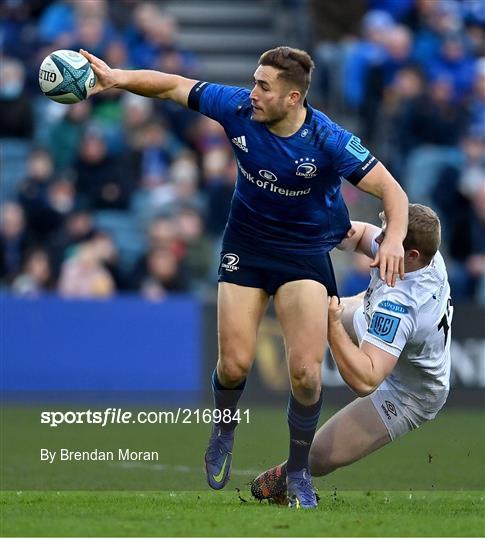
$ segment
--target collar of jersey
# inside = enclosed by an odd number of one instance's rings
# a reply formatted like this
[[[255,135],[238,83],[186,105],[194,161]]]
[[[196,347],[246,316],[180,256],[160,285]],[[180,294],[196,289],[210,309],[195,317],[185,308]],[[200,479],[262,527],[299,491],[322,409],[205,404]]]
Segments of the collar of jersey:
[[[305,97],[304,103],[304,107],[306,107],[307,111],[303,126],[304,125],[308,125],[312,122],[311,121],[313,114],[313,110],[312,108],[309,104],[306,98]]]

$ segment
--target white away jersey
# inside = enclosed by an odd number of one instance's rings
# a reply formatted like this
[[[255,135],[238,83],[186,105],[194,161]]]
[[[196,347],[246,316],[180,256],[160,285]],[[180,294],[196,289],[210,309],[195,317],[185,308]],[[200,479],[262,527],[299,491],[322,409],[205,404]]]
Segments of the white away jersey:
[[[429,265],[417,271],[406,273],[403,280],[398,279],[394,288],[388,286],[379,278],[379,268],[371,269],[371,280],[364,299],[363,313],[358,314],[365,319],[367,330],[361,338],[399,358],[394,369],[386,380],[392,390],[397,390],[403,403],[419,416],[429,419],[434,417],[445,401],[449,390],[450,366],[450,353],[452,308],[445,264],[441,255],[438,251]],[[375,255],[379,247],[374,238],[372,247]]]

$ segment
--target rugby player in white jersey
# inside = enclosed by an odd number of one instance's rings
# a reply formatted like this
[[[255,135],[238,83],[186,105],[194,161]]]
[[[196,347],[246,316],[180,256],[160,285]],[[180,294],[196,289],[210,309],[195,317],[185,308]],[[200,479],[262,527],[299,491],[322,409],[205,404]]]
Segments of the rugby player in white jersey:
[[[433,209],[419,204],[410,204],[408,232],[403,243],[405,251],[405,276],[392,288],[382,281],[376,269],[370,269],[371,278],[367,290],[356,296],[339,300],[334,296],[329,299],[328,338],[332,354],[340,373],[347,384],[359,397],[335,414],[317,431],[310,450],[310,468],[312,476],[324,476],[338,468],[354,462],[434,418],[445,403],[449,389],[450,365],[450,328],[453,311],[445,264],[439,250],[441,234],[439,220]],[[343,250],[358,251],[373,258],[386,233],[385,217],[381,213],[382,229],[368,223],[354,222],[347,236],[337,248]],[[286,493],[285,463],[262,473],[252,482],[251,489],[254,497],[281,499]]]

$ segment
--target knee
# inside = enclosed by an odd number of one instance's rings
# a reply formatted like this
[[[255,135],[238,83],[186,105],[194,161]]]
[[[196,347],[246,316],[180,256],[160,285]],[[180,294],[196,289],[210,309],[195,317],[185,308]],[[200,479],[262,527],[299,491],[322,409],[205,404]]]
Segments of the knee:
[[[221,384],[228,387],[234,386],[242,382],[247,377],[251,363],[252,362],[240,356],[222,356],[219,358],[217,370]]]
[[[321,383],[321,366],[318,360],[307,358],[296,358],[294,357],[289,359],[291,385],[294,392],[314,392],[320,389]]]

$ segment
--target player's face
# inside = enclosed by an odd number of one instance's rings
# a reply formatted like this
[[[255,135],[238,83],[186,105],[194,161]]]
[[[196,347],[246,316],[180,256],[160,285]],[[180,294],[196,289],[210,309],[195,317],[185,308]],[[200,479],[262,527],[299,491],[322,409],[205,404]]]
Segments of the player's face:
[[[288,85],[278,78],[278,70],[270,66],[259,66],[254,74],[254,86],[250,95],[251,102],[253,109],[252,119],[256,121],[268,124],[276,124],[285,118],[291,107],[290,94],[288,89]]]

